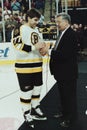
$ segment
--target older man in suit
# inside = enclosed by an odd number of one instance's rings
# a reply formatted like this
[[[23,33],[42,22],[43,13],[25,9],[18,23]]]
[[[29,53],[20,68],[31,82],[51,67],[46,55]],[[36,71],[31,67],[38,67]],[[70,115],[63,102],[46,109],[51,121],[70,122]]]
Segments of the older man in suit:
[[[71,19],[69,15],[65,13],[59,13],[56,17],[55,19],[57,27],[58,27],[59,32],[61,32],[60,38],[59,35],[56,41],[55,45],[51,53],[50,65],[50,69],[52,76],[53,74],[55,79],[56,79],[58,86],[58,87],[60,94],[62,109],[62,115],[63,113],[62,122],[59,124],[63,127],[68,127],[74,123],[76,119],[77,111],[77,100],[76,96],[77,82],[78,73],[77,56],[77,38],[75,32],[71,29],[70,24],[71,26]]]

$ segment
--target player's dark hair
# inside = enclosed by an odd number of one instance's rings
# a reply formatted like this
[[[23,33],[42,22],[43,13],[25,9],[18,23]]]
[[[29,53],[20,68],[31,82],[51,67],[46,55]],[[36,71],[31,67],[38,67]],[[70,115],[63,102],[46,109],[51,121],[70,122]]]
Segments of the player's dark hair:
[[[33,8],[29,10],[28,10],[26,14],[26,15],[25,19],[27,23],[28,21],[28,17],[32,18],[37,17],[38,19],[42,16],[41,15],[40,13],[37,9]]]

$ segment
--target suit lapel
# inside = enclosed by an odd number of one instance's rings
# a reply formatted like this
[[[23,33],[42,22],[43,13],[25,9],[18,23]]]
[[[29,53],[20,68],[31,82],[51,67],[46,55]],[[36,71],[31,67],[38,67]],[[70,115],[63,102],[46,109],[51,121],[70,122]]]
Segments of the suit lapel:
[[[60,46],[61,46],[62,43],[66,36],[67,39],[67,36],[69,33],[71,29],[70,26],[64,33],[59,41],[57,48]]]

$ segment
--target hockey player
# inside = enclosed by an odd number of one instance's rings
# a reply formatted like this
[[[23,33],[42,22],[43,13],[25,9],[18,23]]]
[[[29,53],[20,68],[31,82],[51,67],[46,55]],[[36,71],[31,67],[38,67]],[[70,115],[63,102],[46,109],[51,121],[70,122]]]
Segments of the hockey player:
[[[40,14],[36,9],[31,9],[27,12],[26,17],[26,23],[18,28],[17,27],[13,30],[12,37],[12,42],[15,48],[16,57],[17,57],[15,65],[15,69],[19,83],[21,94],[20,100],[22,105],[23,114],[24,114],[25,121],[29,123],[30,127],[34,127],[33,122],[34,119],[39,120],[44,120],[48,119],[46,117],[40,108],[40,102],[39,102],[41,90],[41,85],[43,84],[42,77],[42,66],[43,62],[42,55],[45,55],[47,52],[47,47],[45,43],[43,42],[41,42],[42,36],[37,27],[37,25],[41,15]],[[40,54],[40,51],[43,47],[44,52]]]

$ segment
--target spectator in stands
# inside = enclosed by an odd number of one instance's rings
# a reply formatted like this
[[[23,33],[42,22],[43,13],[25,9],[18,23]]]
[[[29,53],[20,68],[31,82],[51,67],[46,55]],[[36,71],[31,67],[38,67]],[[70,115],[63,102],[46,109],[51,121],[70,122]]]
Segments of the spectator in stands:
[[[4,4],[4,8],[5,7],[9,10],[11,10],[11,4],[9,0],[5,0]]]
[[[55,16],[51,16],[50,21],[53,25],[54,22],[55,25]]]
[[[44,1],[42,0],[38,0],[35,2],[35,6],[37,9],[41,9],[42,8],[43,10],[44,6]]]
[[[23,12],[23,0],[18,0],[19,4],[20,2],[20,8],[21,6],[20,12]]]
[[[48,21],[46,25],[49,27],[52,26],[56,26],[55,20],[55,16],[51,16],[50,21]]]
[[[10,11],[5,5],[3,13],[5,21],[6,20],[9,18],[10,18],[11,13],[11,9]]]
[[[20,23],[21,21],[21,19],[17,13],[16,12],[13,16],[15,21],[17,21],[17,23]]]
[[[18,22],[15,20],[14,19],[13,15],[11,14],[9,18],[5,20],[5,30],[6,42],[11,42],[11,37],[12,31],[15,26],[17,26]]]
[[[44,0],[36,0],[35,5],[36,10],[37,8],[41,13],[45,13],[44,12],[45,3]]]
[[[11,42],[11,34],[13,29],[11,25],[10,26],[10,22],[7,26],[6,24],[5,30],[6,42]]]
[[[55,16],[51,16],[49,23],[48,21],[46,25],[49,27],[49,39],[55,40],[57,35],[57,30],[55,20]]]
[[[50,21],[47,22],[48,27],[49,26],[52,25],[56,25],[55,20],[55,16],[51,16]]]
[[[24,0],[22,1],[23,9],[23,13],[26,13],[29,8],[29,0]]]
[[[31,3],[31,7],[34,8],[35,8],[35,0],[32,0]]]
[[[84,48],[84,41],[83,28],[82,24],[77,24],[75,23],[72,25],[72,29],[76,32],[77,36],[77,41],[78,47],[78,51],[82,51]]]
[[[12,0],[11,2],[11,6],[12,14],[18,13],[18,15],[21,10],[21,6],[20,3],[16,0]]]

